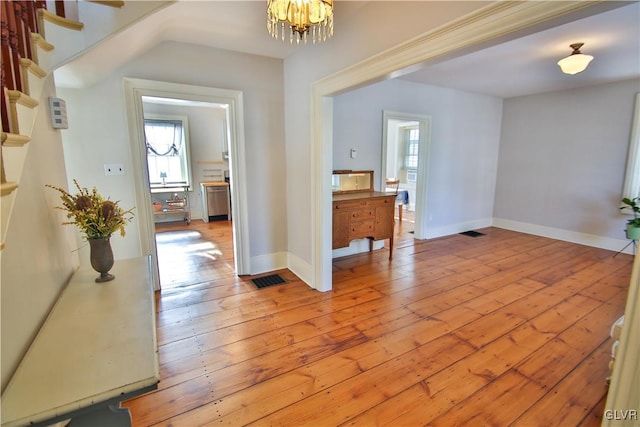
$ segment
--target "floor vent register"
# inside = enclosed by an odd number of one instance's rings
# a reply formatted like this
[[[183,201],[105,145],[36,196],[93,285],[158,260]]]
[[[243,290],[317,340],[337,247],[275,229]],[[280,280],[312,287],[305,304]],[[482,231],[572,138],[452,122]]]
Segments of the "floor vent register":
[[[255,286],[260,289],[280,284],[287,282],[279,274],[275,274],[252,279],[251,279]]]
[[[471,237],[477,237],[484,236],[485,234],[480,232],[474,231],[464,231],[466,232],[459,233],[459,234]]]

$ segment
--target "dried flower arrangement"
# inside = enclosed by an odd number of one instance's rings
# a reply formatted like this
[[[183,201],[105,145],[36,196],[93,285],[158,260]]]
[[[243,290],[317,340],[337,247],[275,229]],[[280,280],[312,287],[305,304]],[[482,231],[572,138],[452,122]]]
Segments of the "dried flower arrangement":
[[[118,201],[105,200],[94,187],[91,192],[86,188],[81,188],[75,178],[73,181],[79,192],[75,196],[61,188],[50,185],[45,186],[55,189],[61,193],[62,206],[55,207],[67,212],[67,218],[74,220],[62,224],[75,224],[81,231],[85,233],[87,239],[93,239],[108,238],[115,232],[119,230],[121,235],[125,236],[125,225],[133,219],[133,208],[128,210],[124,210],[118,206]]]

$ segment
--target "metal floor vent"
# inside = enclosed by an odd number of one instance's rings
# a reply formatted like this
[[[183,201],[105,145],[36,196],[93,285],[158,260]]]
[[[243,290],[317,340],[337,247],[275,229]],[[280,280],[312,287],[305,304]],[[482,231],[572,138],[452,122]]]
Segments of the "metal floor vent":
[[[273,274],[275,275],[264,276],[259,278],[251,279],[255,286],[259,289],[284,283],[286,282],[279,274]]]
[[[459,234],[471,237],[475,237],[484,236],[485,234],[480,232],[474,231],[467,231],[465,232],[459,233]]]

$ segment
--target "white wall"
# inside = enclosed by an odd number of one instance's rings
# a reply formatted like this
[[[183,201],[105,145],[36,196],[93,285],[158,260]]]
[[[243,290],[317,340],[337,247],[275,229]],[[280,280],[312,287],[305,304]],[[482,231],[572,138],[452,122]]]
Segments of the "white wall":
[[[616,239],[624,239],[624,226],[626,218],[618,212],[626,164],[635,95],[640,89],[640,79],[573,90],[505,99],[494,216],[498,219]]]
[[[135,204],[133,174],[144,172],[132,170],[127,126],[125,118],[122,77],[131,77],[243,91],[246,149],[248,215],[251,258],[286,251],[287,243],[284,153],[283,80],[283,64],[281,60],[180,43],[167,42],[159,45],[117,71],[102,83],[85,89],[60,89],[59,93],[67,102],[70,129],[65,136],[65,155],[67,159],[69,177],[76,177],[121,201],[124,207]],[[134,222],[127,229],[127,237],[111,239],[116,259],[140,255],[138,224]],[[124,163],[125,175],[104,177],[103,163]]]
[[[426,212],[423,211],[427,237],[435,237],[467,230],[473,224],[490,225],[492,219],[502,108],[502,100],[494,97],[474,94],[435,86],[424,85],[398,80],[389,80],[334,97],[334,169],[374,169],[377,184],[381,172],[382,138],[382,111],[386,110],[431,116],[430,138],[431,142],[430,156],[427,168]],[[358,150],[357,159],[349,159],[348,152],[352,146]]]
[[[46,104],[48,96],[55,96],[53,80],[50,76],[46,81],[27,154],[23,175],[17,192],[11,220],[4,242],[6,246],[0,253],[2,263],[0,284],[1,306],[1,374],[3,390],[20,360],[52,307],[55,300],[78,264],[75,239],[76,229],[71,225],[62,226],[62,222],[68,221],[64,212],[54,208],[61,205],[58,191],[44,187],[48,184],[66,188],[67,184],[60,134],[66,131],[55,131],[50,126]]]

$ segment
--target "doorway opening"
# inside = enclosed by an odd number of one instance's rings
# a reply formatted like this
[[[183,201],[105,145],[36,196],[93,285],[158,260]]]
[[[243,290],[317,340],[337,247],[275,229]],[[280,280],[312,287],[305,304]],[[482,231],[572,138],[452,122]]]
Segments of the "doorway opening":
[[[236,275],[244,275],[250,272],[250,251],[248,235],[248,222],[247,195],[245,179],[246,171],[244,156],[245,148],[242,92],[231,90],[129,78],[124,78],[125,96],[128,116],[133,170],[148,171],[147,149],[145,141],[143,97],[162,99],[165,103],[198,105],[215,104],[226,106],[226,125],[223,132],[226,136],[227,155],[221,148],[223,158],[210,159],[195,157],[199,175],[192,170],[194,188],[199,181],[208,179],[203,170],[212,168],[211,161],[218,165],[223,164],[224,157],[228,155],[228,174],[230,182],[230,203],[233,207],[233,221],[229,221],[231,225],[233,256],[232,261]],[[160,289],[160,277],[158,261],[158,254],[155,237],[155,221],[149,173],[139,173],[134,175],[138,213],[136,218],[139,222],[141,253],[150,255],[152,280],[156,291]],[[185,197],[187,203],[192,202],[191,206],[200,205],[199,198],[187,189],[190,196]],[[211,140],[210,135],[205,135],[202,139]]]
[[[426,209],[428,165],[430,140],[430,117],[422,115],[388,111],[383,111],[382,166],[381,188],[384,188],[384,183],[388,179],[399,180],[399,207],[398,220],[407,225],[412,225],[412,231],[416,239],[426,239],[425,213]],[[409,230],[410,226],[403,229]]]
[[[229,185],[229,105],[225,104],[148,96],[142,96],[142,103],[144,123],[144,144],[146,148],[146,163],[152,201],[160,286],[164,289],[183,287],[234,275],[233,248]],[[208,200],[209,189],[220,189],[224,199],[218,200]],[[211,217],[211,202],[218,202],[218,209],[225,214]]]

